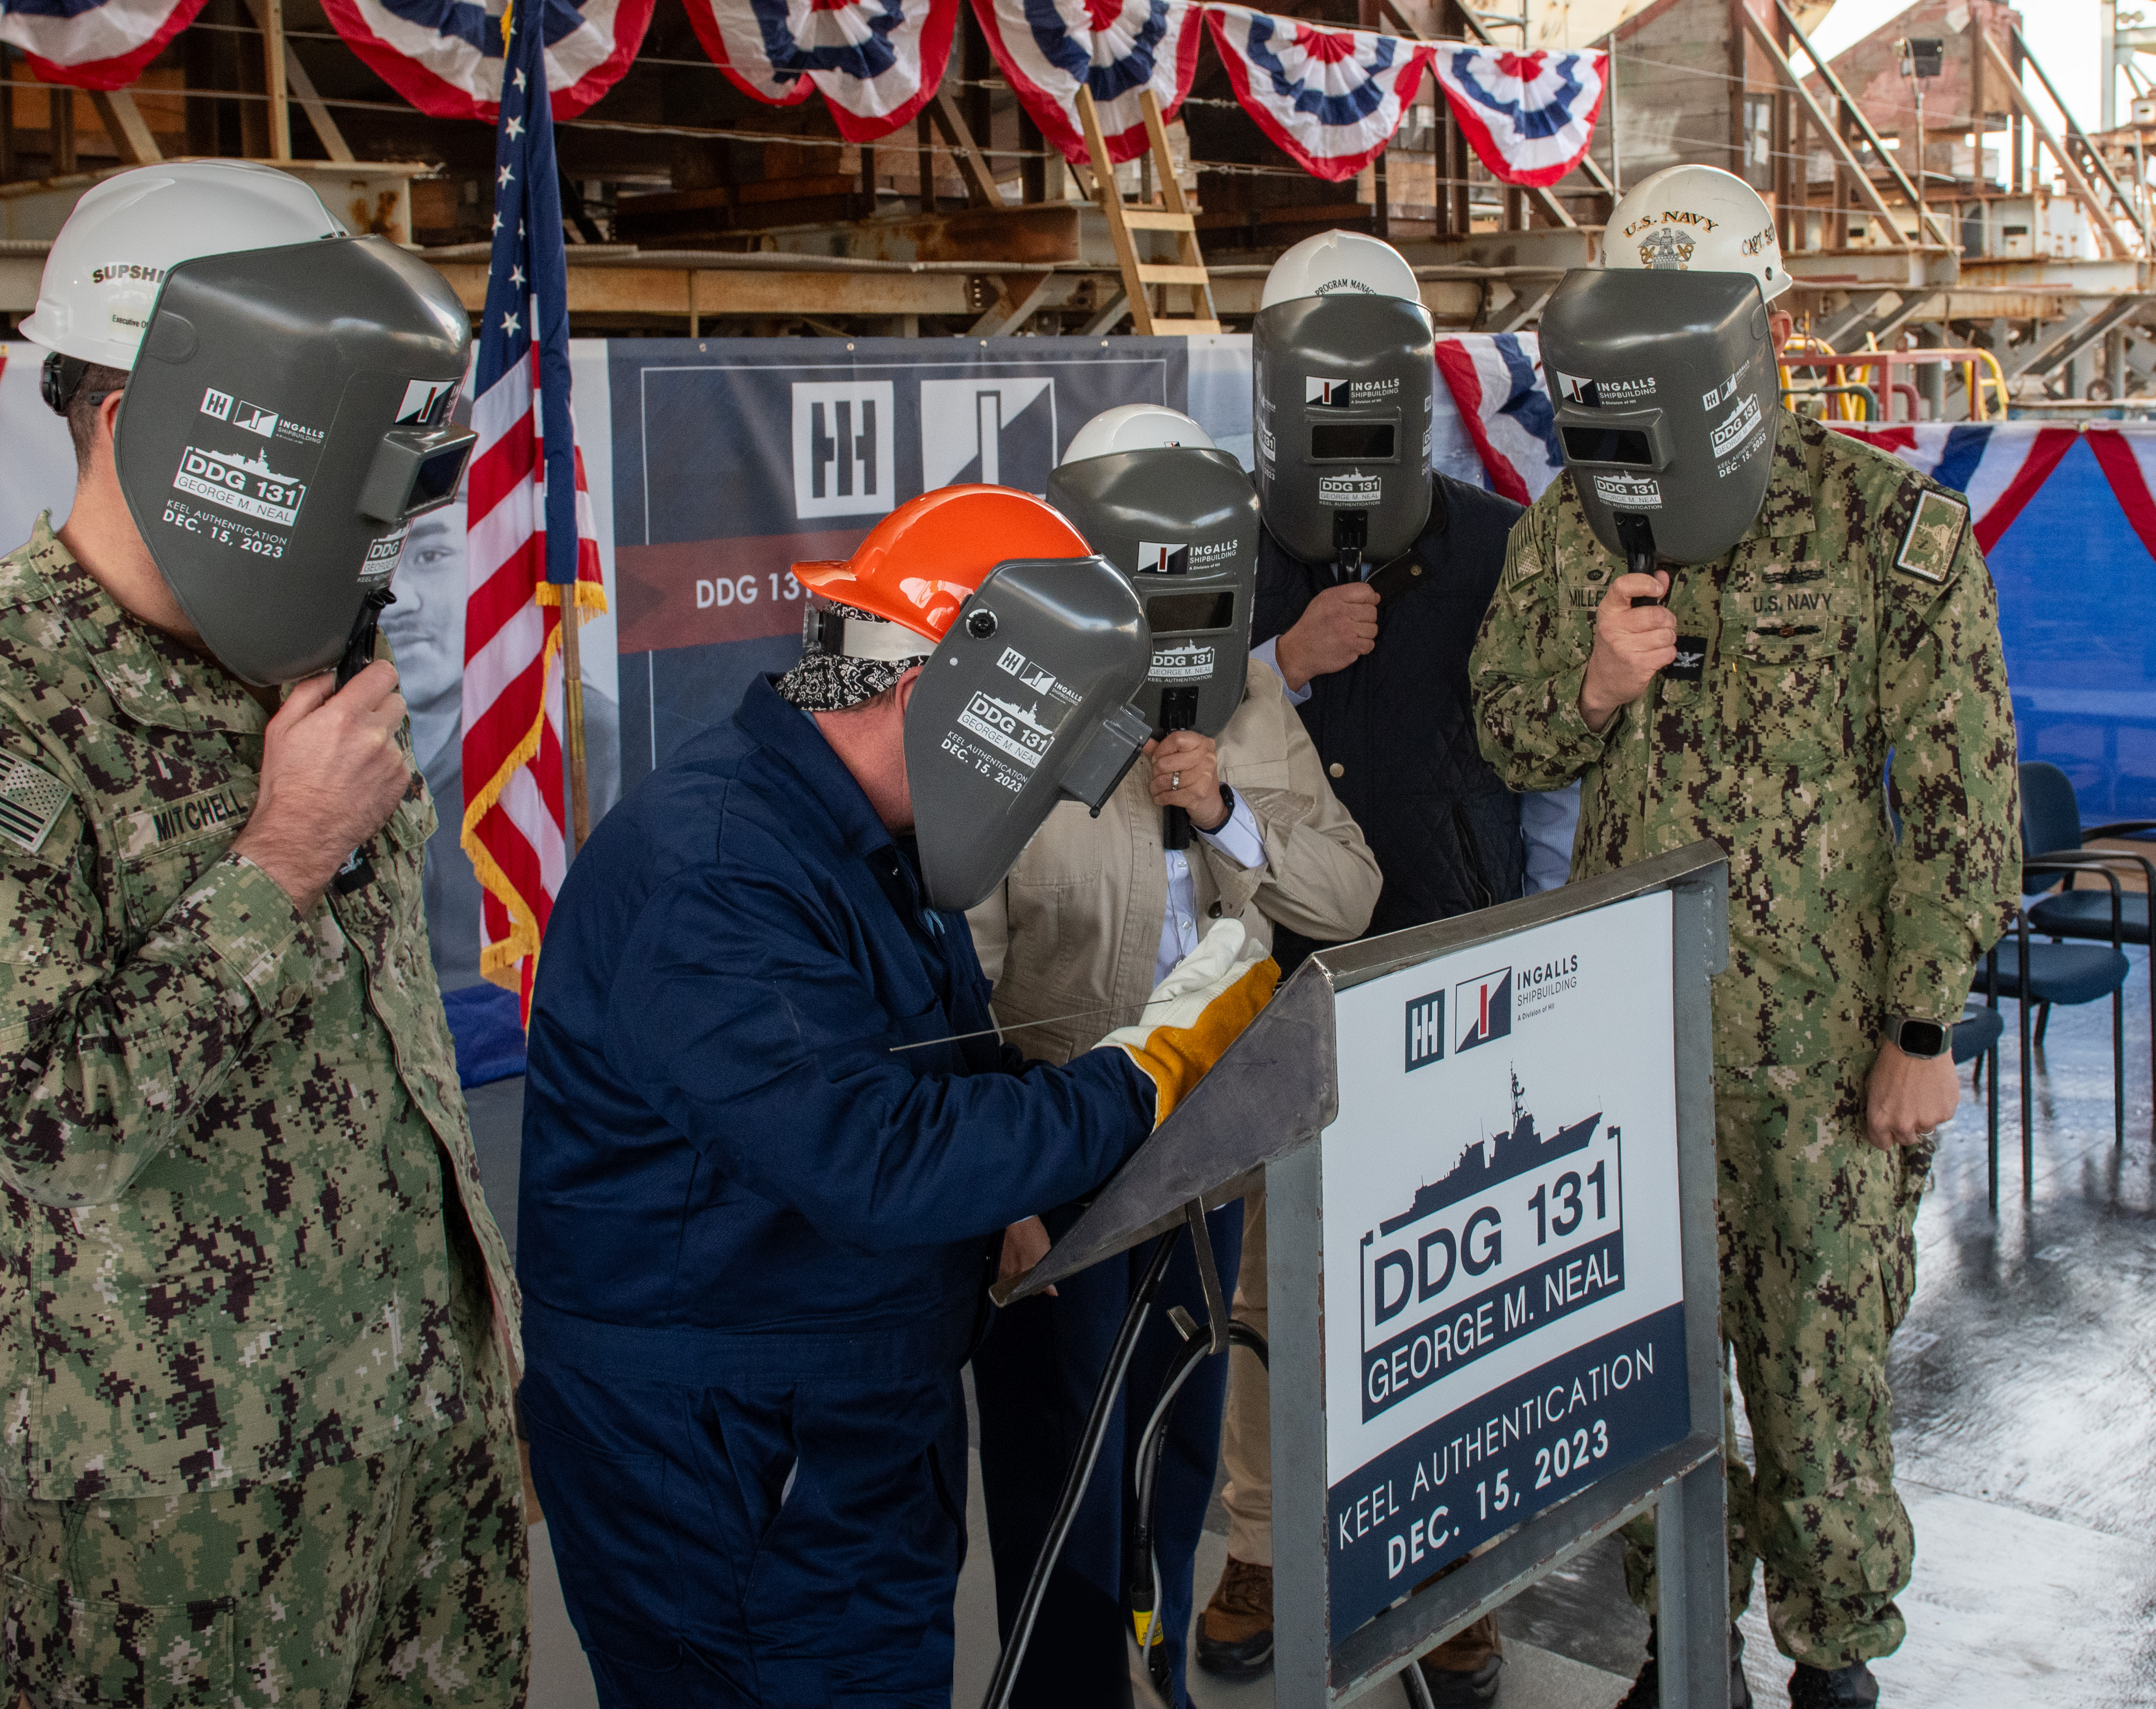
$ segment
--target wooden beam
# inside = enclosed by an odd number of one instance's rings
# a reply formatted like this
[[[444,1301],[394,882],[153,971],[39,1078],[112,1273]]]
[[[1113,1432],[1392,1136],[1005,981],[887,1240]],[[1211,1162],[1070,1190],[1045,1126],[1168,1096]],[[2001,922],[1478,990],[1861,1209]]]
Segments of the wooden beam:
[[[2028,120],[2042,145],[2052,153],[2071,191],[2086,207],[2106,251],[2117,259],[2132,259],[2132,252],[2118,234],[2107,208],[2103,207],[2073,158],[2039,114],[1987,35],[1979,30],[1976,35],[1979,51],[1989,57],[1990,67],[2002,80],[2009,99]]]
[[[102,125],[123,162],[132,167],[159,162],[163,157],[130,90],[125,88],[110,91],[93,90],[87,92]]]
[[[298,101],[331,161],[343,163],[353,163],[357,158],[288,38],[284,38],[283,60],[285,82],[291,97]],[[271,31],[270,0],[245,0],[250,12],[267,41]],[[290,116],[286,116],[285,132],[289,157]],[[280,13],[277,26],[279,36],[282,38]]]
[[[1153,336],[1153,315],[1148,295],[1142,282],[1139,263],[1132,234],[1123,218],[1122,200],[1089,86],[1081,83],[1077,90],[1075,105],[1094,170],[1099,203],[1105,216],[1130,305],[1135,333],[1142,336]]]
[[[571,314],[615,314],[686,321],[693,310],[704,331],[714,316],[753,315],[849,319],[871,315],[975,316],[968,295],[968,275],[962,271],[926,274],[572,265],[567,269],[567,305]],[[468,310],[477,312],[485,306],[487,269],[484,262],[436,264]]]
[[[1861,193],[1885,223],[1892,239],[1889,247],[1905,250],[1912,246],[1901,234],[1897,219],[1855,157],[1839,127],[1830,124],[1811,94],[1758,18],[1747,8],[1741,10],[1746,25],[1774,69],[1804,108],[1814,127],[1825,136]]]
[[[270,157],[280,162],[292,159],[288,82],[282,0],[261,0],[265,85],[267,90]]]
[[[968,336],[981,337],[1007,336],[1017,332],[1029,316],[1040,306],[1060,277],[1051,271],[1035,275],[1006,275],[998,276],[999,296],[968,330]]]
[[[993,174],[947,82],[940,85],[929,110],[934,112],[957,161],[968,187],[970,206],[999,208],[1005,205]]]

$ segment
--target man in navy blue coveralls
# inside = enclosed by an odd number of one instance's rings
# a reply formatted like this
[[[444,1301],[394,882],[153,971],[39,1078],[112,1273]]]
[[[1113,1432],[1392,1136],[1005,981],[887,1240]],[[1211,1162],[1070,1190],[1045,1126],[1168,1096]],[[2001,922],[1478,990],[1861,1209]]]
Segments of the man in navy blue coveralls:
[[[760,680],[731,721],[690,741],[603,820],[570,872],[551,921],[531,1021],[519,1223],[528,1365],[521,1403],[569,1609],[607,1705],[949,1706],[954,1588],[965,1542],[966,1424],[958,1374],[981,1325],[995,1230],[1093,1188],[1152,1128],[1156,1088],[1122,1050],[1098,1050],[1055,1068],[999,1044],[964,916],[927,906],[909,835],[895,834],[815,719]]]

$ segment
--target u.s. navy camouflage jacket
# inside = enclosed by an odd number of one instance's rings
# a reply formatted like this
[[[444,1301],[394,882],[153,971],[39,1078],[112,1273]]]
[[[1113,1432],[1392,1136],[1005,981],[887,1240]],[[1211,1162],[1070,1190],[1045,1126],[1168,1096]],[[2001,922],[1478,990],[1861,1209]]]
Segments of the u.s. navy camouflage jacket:
[[[2020,875],[2015,739],[1992,581],[1974,541],[1965,501],[1887,455],[1784,411],[1765,502],[1750,531],[1719,562],[1675,569],[1669,603],[1697,682],[1661,676],[1596,735],[1576,708],[1603,594],[1625,567],[1594,537],[1568,474],[1553,483],[1513,529],[1501,588],[1488,610],[1471,663],[1483,752],[1515,789],[1546,790],[1584,778],[1573,875],[1597,874],[1707,838],[1729,852],[1732,964],[1715,985],[1717,1061],[1727,1066],[1869,1062],[1887,1014],[1950,1021],[1959,1016],[1975,962],[2010,921]],[[1889,757],[1899,836],[1889,815]]]
[[[436,1430],[461,1417],[460,1353],[451,1329],[449,1217],[469,1219],[504,1323],[515,1334],[514,1284],[500,1233],[485,1203],[421,913],[421,857],[435,813],[418,780],[372,847],[374,883],[301,914],[263,870],[227,851],[253,805],[267,715],[237,681],[185,646],[126,616],[41,522],[31,541],[0,562],[0,1493],[39,1499],[141,1496],[281,1478]]]

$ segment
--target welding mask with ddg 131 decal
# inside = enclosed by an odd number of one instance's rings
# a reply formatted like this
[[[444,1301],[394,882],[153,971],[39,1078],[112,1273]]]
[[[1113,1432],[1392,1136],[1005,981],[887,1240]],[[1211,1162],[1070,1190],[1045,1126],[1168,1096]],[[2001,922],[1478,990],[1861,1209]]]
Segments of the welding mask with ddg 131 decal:
[[[1255,454],[1258,494],[1265,526],[1290,555],[1305,562],[1332,565],[1344,578],[1359,575],[1363,562],[1380,567],[1409,549],[1421,533],[1431,510],[1430,455],[1435,380],[1433,326],[1410,266],[1389,244],[1355,234],[1333,231],[1306,240],[1286,252],[1268,275],[1253,331]]]
[[[793,572],[815,598],[870,615],[817,624],[816,645],[867,658],[895,657],[891,628],[933,643],[906,708],[904,731],[906,766],[923,880],[932,906],[963,911],[988,896],[1060,800],[1080,800],[1097,813],[1141,752],[1152,728],[1131,702],[1146,680],[1152,649],[1143,613],[1129,577],[1098,556],[1051,506],[1015,490],[973,484],[935,490],[896,508],[845,561],[797,563]]]
[[[466,314],[440,273],[381,238],[368,235],[208,255],[174,265],[164,277],[114,428],[118,480],[136,526],[164,577],[212,653],[239,677],[259,685],[294,681],[336,665],[371,605],[388,587],[411,518],[454,499],[475,435],[447,418],[467,365],[471,336]]]
[[[1240,706],[1245,680],[1260,524],[1256,495],[1241,465],[1188,416],[1158,405],[1127,405],[1106,412],[1081,427],[1048,483],[1048,500],[1075,525],[1091,547],[1130,577],[1144,606],[1152,636],[1152,665],[1135,703],[1155,731],[1193,730],[1217,739]]]
[[[1542,315],[1539,349],[1553,395],[1563,454],[1589,523],[1601,544],[1634,569],[1650,569],[1656,559],[1681,565],[1713,562],[1731,550],[1758,516],[1770,475],[1779,399],[1766,310],[1757,279],[1744,272],[1580,269],[1566,273]]]

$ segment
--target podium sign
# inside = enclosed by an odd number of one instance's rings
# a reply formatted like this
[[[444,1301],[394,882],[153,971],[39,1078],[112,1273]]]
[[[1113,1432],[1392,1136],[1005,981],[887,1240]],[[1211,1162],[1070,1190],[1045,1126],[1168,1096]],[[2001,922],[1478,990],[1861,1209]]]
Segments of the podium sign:
[[[1327,1313],[1324,1369],[1331,1634],[1337,1641],[1450,1562],[1603,1475],[1639,1463],[1685,1437],[1689,1422],[1679,1229],[1671,896],[1663,890],[1415,964],[1340,993],[1337,1001],[1338,1114],[1320,1141],[1325,1299],[1356,1305]]]
[[[1327,1709],[1359,1696],[1642,1511],[1656,1511],[1661,1703],[1671,1709],[1727,1702],[1728,1659],[1710,978],[1727,962],[1726,867],[1721,850],[1704,842],[1543,895],[1313,955],[1031,1272],[995,1291],[1021,1298],[1264,1183],[1267,1191],[1276,1703],[1286,1709]]]

